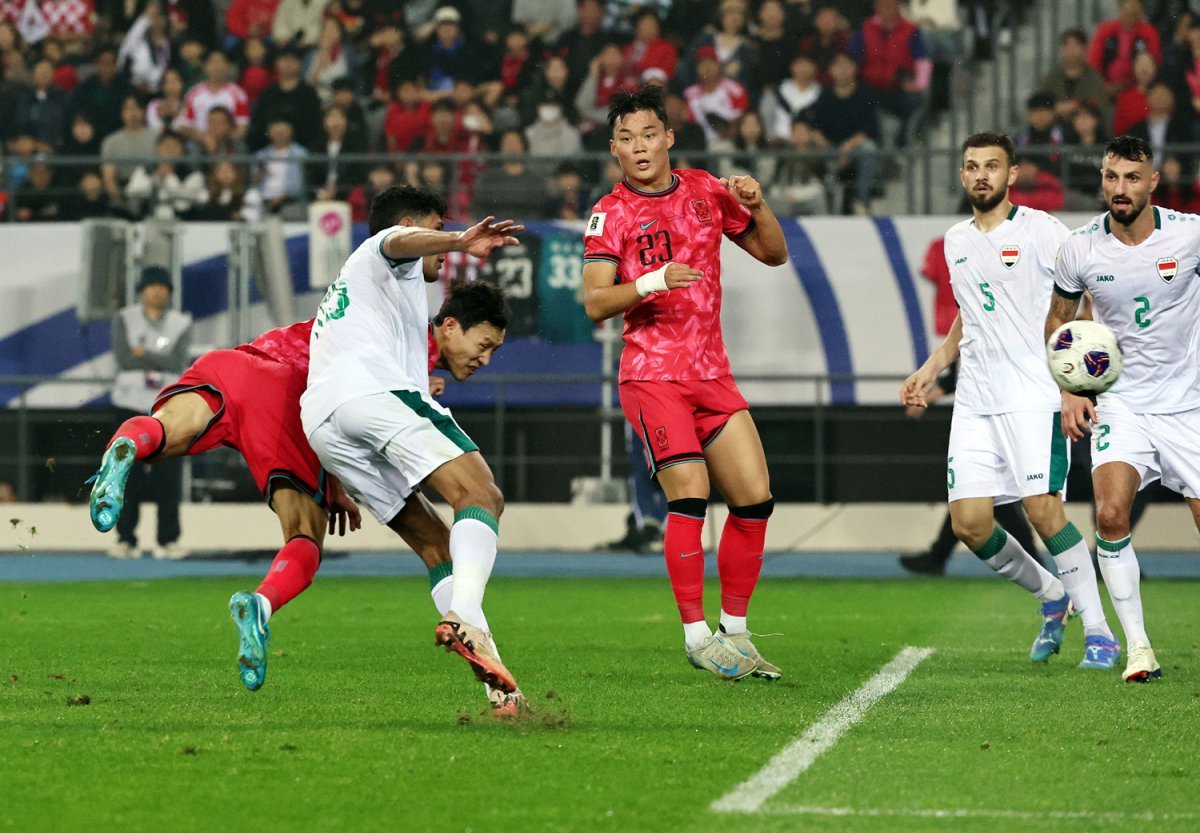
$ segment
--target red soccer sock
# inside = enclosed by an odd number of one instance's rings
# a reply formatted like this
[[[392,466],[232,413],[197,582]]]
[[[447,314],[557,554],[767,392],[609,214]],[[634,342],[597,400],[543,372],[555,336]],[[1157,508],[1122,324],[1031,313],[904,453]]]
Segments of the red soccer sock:
[[[320,549],[314,540],[306,536],[299,535],[290,539],[279,552],[273,562],[269,572],[257,589],[269,602],[273,613],[302,592],[311,584],[320,563]]]
[[[703,513],[704,502],[698,499],[701,509],[700,517],[671,511],[667,514],[664,545],[664,553],[669,578],[682,620],[685,624],[704,620],[703,601],[704,567],[704,556],[702,543]]]
[[[165,432],[162,423],[153,417],[149,416],[137,416],[126,420],[118,429],[111,439],[106,449],[114,443],[117,439],[124,438],[131,440],[136,446],[135,460],[143,460],[159,452],[165,443]]]
[[[748,604],[761,573],[767,523],[766,519],[748,519],[729,514],[724,525],[718,551],[718,568],[721,585],[721,598],[722,610],[729,615],[743,617],[747,615]]]

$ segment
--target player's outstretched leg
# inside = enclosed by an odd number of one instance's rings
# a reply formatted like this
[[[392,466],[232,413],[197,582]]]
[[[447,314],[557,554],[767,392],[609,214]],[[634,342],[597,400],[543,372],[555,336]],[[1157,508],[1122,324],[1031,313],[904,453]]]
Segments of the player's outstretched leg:
[[[126,420],[115,433],[102,458],[100,468],[87,482],[93,485],[90,497],[90,514],[93,525],[98,531],[107,532],[115,526],[124,506],[124,491],[130,470],[135,462],[152,456],[160,450],[165,440],[164,426],[156,419],[149,416],[138,416]]]
[[[250,691],[257,691],[265,682],[270,633],[264,606],[258,594],[240,590],[232,596],[229,603],[230,613],[239,635],[239,646],[237,667],[241,680]]]

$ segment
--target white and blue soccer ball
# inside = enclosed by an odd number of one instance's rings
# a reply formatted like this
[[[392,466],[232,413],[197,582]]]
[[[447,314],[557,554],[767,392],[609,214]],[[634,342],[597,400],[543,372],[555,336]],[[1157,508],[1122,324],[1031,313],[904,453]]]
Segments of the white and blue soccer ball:
[[[1047,354],[1050,372],[1059,387],[1069,393],[1085,395],[1104,393],[1116,383],[1123,369],[1123,359],[1115,336],[1109,328],[1092,320],[1080,319],[1063,324],[1050,337],[1047,343]]]

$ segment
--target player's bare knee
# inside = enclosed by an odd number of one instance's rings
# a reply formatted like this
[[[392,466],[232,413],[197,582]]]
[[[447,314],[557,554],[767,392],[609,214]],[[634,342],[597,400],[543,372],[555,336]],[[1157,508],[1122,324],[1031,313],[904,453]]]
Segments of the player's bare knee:
[[[1030,523],[1043,539],[1051,537],[1059,532],[1066,525],[1067,521],[1062,502],[1057,494],[1040,496],[1032,499],[1026,499],[1023,504]]]
[[[952,528],[955,535],[964,545],[973,550],[979,549],[991,536],[995,525],[993,520],[989,518],[987,523],[978,518],[952,518]]]
[[[1097,531],[1101,538],[1110,541],[1116,541],[1130,535],[1130,514],[1129,507],[1113,503],[1100,503],[1097,508]]]

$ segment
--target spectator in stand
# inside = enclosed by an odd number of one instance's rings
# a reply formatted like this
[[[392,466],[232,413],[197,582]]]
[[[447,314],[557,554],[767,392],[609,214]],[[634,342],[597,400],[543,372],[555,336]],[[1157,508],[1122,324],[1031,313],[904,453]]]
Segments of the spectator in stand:
[[[207,195],[205,200],[194,212],[191,219],[201,221],[238,221],[242,219],[241,212],[245,200],[246,188],[245,177],[240,167],[229,161],[222,161],[213,165],[206,180]]]
[[[576,22],[576,5],[574,0],[512,0],[511,21],[525,27],[532,38],[543,43],[550,43]]]
[[[373,68],[367,75],[372,79],[370,95],[374,101],[383,104],[390,103],[392,91],[400,81],[421,78],[424,71],[424,56],[419,47],[407,46],[405,31],[399,26],[389,21],[379,27],[369,38],[368,48],[372,56]]]
[[[29,172],[29,166],[33,163],[35,155],[52,152],[52,149],[38,142],[29,133],[17,133],[8,141],[7,146],[8,155],[4,160],[4,170],[6,183],[11,191],[15,191],[28,180]]]
[[[184,116],[184,77],[178,69],[168,68],[163,75],[161,96],[148,102],[146,110],[147,125],[156,135],[165,131],[178,132],[178,126],[182,124]]]
[[[572,124],[579,124],[581,120],[570,92],[569,73],[565,60],[557,56],[549,56],[542,65],[542,72],[537,75],[527,91],[521,98],[519,114],[521,125],[528,125],[537,119],[538,109],[542,104],[550,102],[559,104]]]
[[[577,156],[581,150],[581,140],[579,130],[566,120],[562,103],[546,101],[538,105],[536,121],[524,130],[531,157],[568,157]],[[535,171],[547,176],[561,160],[557,159],[530,164]]]
[[[734,121],[749,108],[749,97],[743,85],[722,73],[722,65],[714,47],[706,45],[696,51],[694,58],[698,80],[683,91],[693,119],[703,130],[710,146],[720,135],[722,122],[726,125]]]
[[[607,128],[607,115],[611,98],[615,93],[633,87],[633,81],[625,73],[625,62],[620,46],[614,42],[609,42],[602,47],[594,59],[575,97],[575,107],[578,113],[581,131],[589,132],[599,128]]]
[[[757,10],[757,29],[752,39],[752,46],[757,56],[757,60],[752,81],[752,94],[759,95],[763,90],[774,88],[789,77],[792,59],[797,55],[798,40],[796,31],[788,25],[787,11],[782,0],[763,0]]]
[[[687,156],[688,151],[706,151],[707,141],[703,128],[694,120],[687,102],[681,95],[668,91],[664,97],[664,104],[669,126],[673,131],[675,140],[672,146],[672,163],[679,168],[703,167]]]
[[[428,69],[426,87],[433,92],[449,92],[453,87],[456,79],[465,79],[473,82],[478,80],[479,51],[469,43],[462,28],[460,12],[452,6],[439,7],[432,18],[435,24],[434,35],[428,47],[426,60]]]
[[[112,210],[100,174],[92,169],[85,169],[79,178],[76,192],[63,201],[62,220],[76,222],[91,218],[101,218],[111,216]]]
[[[544,178],[530,170],[526,163],[529,151],[527,142],[521,130],[509,129],[501,134],[499,145],[500,163],[491,163],[479,178],[471,206],[470,216],[477,221],[488,215],[521,219],[538,217],[545,206],[547,195],[547,189]]]
[[[1055,101],[1049,94],[1039,92],[1031,95],[1027,100],[1027,118],[1025,126],[1012,138],[1016,148],[1028,148],[1034,146],[1058,146],[1074,144],[1074,136],[1072,131],[1057,121],[1055,113]],[[1059,170],[1060,156],[1057,152],[1025,152],[1023,158],[1034,161],[1040,169],[1052,173]]]
[[[303,51],[315,47],[319,41],[324,20],[337,18],[326,18],[326,8],[329,0],[278,0],[270,31],[273,42],[278,46],[291,46]]]
[[[0,12],[0,60],[5,59],[10,53],[21,54],[25,51],[26,45],[14,22],[6,18],[4,14]]]
[[[264,90],[255,109],[246,140],[250,149],[256,151],[268,143],[267,128],[271,122],[282,120],[292,125],[295,140],[305,147],[312,147],[317,140],[321,122],[321,104],[316,91],[301,78],[301,60],[298,52],[293,49],[282,49],[276,57],[275,67],[278,81]]]
[[[720,176],[724,177],[749,175],[769,189],[775,181],[780,159],[773,153],[774,147],[766,133],[763,120],[756,110],[748,110],[734,123],[732,131],[732,148],[735,152],[731,156],[722,158],[720,162]]]
[[[1195,179],[1186,173],[1184,164],[1174,155],[1167,155],[1161,164],[1156,166],[1160,174],[1160,183],[1153,193],[1156,204],[1167,206],[1177,211],[1194,214],[1200,212],[1200,200]]]
[[[811,56],[818,67],[817,81],[824,88],[829,86],[832,81],[828,68],[836,56],[848,52],[852,30],[848,21],[834,6],[827,5],[820,8],[814,19],[815,32],[800,39],[799,53]]]
[[[209,50],[199,38],[186,34],[179,45],[178,54],[178,60],[175,66],[179,71],[184,81],[184,90],[190,89],[205,80],[204,65],[205,58]]]
[[[799,54],[791,59],[789,78],[765,90],[760,103],[760,112],[771,139],[788,142],[792,139],[792,127],[795,121],[813,105],[821,94],[822,88],[816,80],[817,66],[810,56]]]
[[[1164,79],[1170,83],[1178,106],[1191,115],[1193,119],[1200,117],[1200,24],[1195,24],[1188,30],[1186,45],[1177,50],[1171,65],[1164,68]]]
[[[347,200],[351,209],[351,219],[353,223],[361,223],[367,221],[369,209],[374,197],[396,184],[398,179],[395,170],[391,165],[384,163],[374,165],[368,175],[366,184],[352,189]]]
[[[269,145],[255,154],[258,160],[254,176],[256,186],[247,193],[245,205],[248,212],[253,206],[261,217],[262,212],[276,214],[286,205],[303,200],[305,194],[304,161],[308,154],[306,148],[295,142],[292,125],[289,121],[279,118],[269,123],[268,128]]]
[[[226,55],[219,50],[213,50],[205,59],[206,80],[190,89],[185,97],[184,118],[180,125],[180,132],[197,143],[205,131],[209,112],[216,107],[222,107],[233,115],[235,127],[235,138],[243,139],[250,124],[251,117],[249,100],[244,90],[231,80],[232,67]]]
[[[577,165],[569,161],[563,161],[555,168],[552,194],[542,209],[542,216],[556,220],[579,221],[588,217],[591,204],[586,202],[588,194],[585,187],[583,173]]]
[[[66,137],[59,147],[60,156],[85,157],[97,156],[100,152],[101,138],[94,125],[84,113],[77,113],[73,118],[68,128]],[[74,170],[64,170],[64,175],[72,182],[77,180],[78,172]]]
[[[21,100],[29,90],[30,86],[19,53],[14,51],[10,53],[14,58],[5,61],[4,55],[0,54],[0,141],[8,141],[18,132],[16,128],[17,113]]]
[[[206,186],[202,174],[184,163],[184,138],[178,134],[164,131],[158,138],[156,145],[156,160],[149,165],[138,167],[131,176],[125,188],[125,201],[133,217],[138,218],[150,216],[164,220],[183,218],[206,199]]]
[[[664,28],[672,38],[683,44],[692,44],[700,35],[702,30],[715,19],[722,0],[673,0],[665,19]]]
[[[321,101],[327,103],[332,100],[332,86],[335,81],[349,77],[352,66],[357,66],[357,61],[344,42],[342,27],[334,18],[326,18],[321,27],[317,45],[308,56],[308,63],[305,75],[306,82],[315,88]]]
[[[1052,213],[1062,210],[1065,203],[1065,195],[1061,181],[1053,174],[1039,167],[1039,160],[1031,157],[1019,157],[1017,162],[1018,172],[1015,182],[1008,190],[1009,198],[1013,204]]]
[[[1089,51],[1088,62],[1102,74],[1111,95],[1115,95],[1134,83],[1134,61],[1139,54],[1150,53],[1156,65],[1162,62],[1162,54],[1159,33],[1145,18],[1142,0],[1119,0],[1117,18],[1102,22],[1095,31]]]
[[[88,118],[102,137],[121,128],[121,102],[127,94],[134,91],[118,70],[116,49],[105,47],[99,50],[94,60],[94,75],[80,84],[71,95],[67,118],[69,122],[77,114],[82,113]]]
[[[1060,36],[1059,63],[1043,77],[1038,90],[1049,95],[1055,100],[1057,117],[1068,122],[1082,104],[1088,104],[1097,109],[1107,117],[1111,110],[1112,100],[1103,78],[1098,71],[1087,62],[1087,36],[1081,29],[1069,29]]]
[[[225,21],[225,48],[233,48],[249,37],[267,38],[272,36],[274,19],[280,0],[232,0],[227,9]]]
[[[54,66],[54,84],[67,93],[71,93],[78,86],[79,80],[76,69],[67,59],[63,44],[58,39],[48,38],[41,42],[42,57],[50,61]]]
[[[910,137],[920,132],[920,116],[928,105],[928,92],[932,71],[932,63],[926,43],[918,27],[901,14],[899,0],[875,0],[875,15],[864,21],[851,39],[850,52],[860,62],[862,81],[882,109],[900,119],[900,127],[895,140],[896,148],[905,147]]]
[[[1189,178],[1193,173],[1193,160],[1190,155],[1182,154],[1177,146],[1168,153],[1165,147],[1188,144],[1193,141],[1194,120],[1191,115],[1190,108],[1181,114],[1176,112],[1175,97],[1168,84],[1160,81],[1152,84],[1147,94],[1148,113],[1146,118],[1130,127],[1126,133],[1147,140],[1153,152],[1154,168],[1159,171],[1168,155],[1172,156],[1182,167],[1183,175]],[[1177,208],[1173,203],[1162,201],[1166,205]]]
[[[18,102],[13,123],[15,132],[28,133],[45,145],[56,148],[60,146],[65,137],[68,96],[53,83],[54,68],[50,61],[43,59],[34,64],[32,75],[33,86]]]
[[[504,35],[504,49],[498,69],[498,75],[501,98],[508,95],[518,96],[529,87],[536,75],[537,62],[533,60],[530,45],[530,35],[523,25],[513,24]]]
[[[853,57],[846,52],[834,58],[829,67],[831,81],[808,113],[814,133],[811,138],[817,148],[838,150],[839,155],[834,162],[839,178],[853,184],[853,201],[842,210],[860,214],[872,214],[871,198],[877,175],[879,154],[879,130],[878,117],[869,95],[857,82],[858,67]]]
[[[333,104],[341,108],[345,114],[348,122],[346,137],[346,146],[359,147],[369,150],[374,149],[368,131],[365,111],[359,101],[355,92],[353,79],[346,78],[333,82]]]
[[[16,218],[20,222],[55,222],[62,219],[61,196],[53,184],[53,169],[39,156],[28,167],[28,180],[15,189]]]
[[[204,132],[195,139],[194,148],[199,154],[206,156],[223,156],[238,155],[245,152],[245,145],[238,139],[233,116],[223,105],[210,109]]]
[[[43,17],[49,25],[47,36],[52,37],[62,42],[69,52],[76,54],[86,51],[96,27],[97,19],[94,0],[39,0],[39,7]]]
[[[1133,62],[1133,84],[1125,88],[1117,97],[1113,115],[1113,135],[1118,136],[1124,134],[1130,127],[1146,118],[1149,113],[1148,92],[1157,77],[1158,66],[1153,56],[1147,51],[1136,56]]]
[[[561,34],[554,46],[554,53],[564,58],[568,66],[571,86],[573,90],[577,89],[583,82],[593,64],[595,58],[609,41],[610,37],[603,28],[605,9],[601,0],[577,0],[576,7],[577,24]]]
[[[417,79],[400,79],[385,115],[383,128],[386,149],[388,153],[405,152],[412,148],[419,138],[427,134],[430,128],[432,108],[430,102],[423,97],[423,87]]]
[[[113,208],[124,208],[124,189],[134,171],[155,156],[157,135],[146,124],[146,111],[139,96],[131,93],[123,99],[121,106],[122,129],[104,138],[100,148],[102,181],[110,204]]]
[[[163,74],[172,61],[172,47],[167,16],[161,12],[158,2],[150,2],[125,35],[118,54],[118,65],[127,73],[131,83],[138,92],[144,95],[159,89]]]
[[[1100,182],[1098,162],[1104,145],[1108,142],[1107,120],[1102,119],[1099,109],[1085,102],[1076,111],[1072,122],[1077,148],[1066,151],[1066,184],[1073,193],[1089,198],[1085,210],[1095,207],[1094,203],[1099,194]]]
[[[309,186],[317,200],[345,200],[354,184],[362,181],[364,174],[364,164],[357,162],[342,161],[345,154],[361,154],[367,151],[365,144],[353,144],[349,132],[349,121],[345,110],[336,104],[328,107],[324,113],[323,124],[324,138],[317,151],[327,157],[324,161],[312,161],[308,167]]]
[[[653,67],[661,70],[668,84],[675,76],[678,60],[678,54],[675,46],[669,41],[662,37],[662,24],[656,11],[651,8],[645,8],[638,12],[634,19],[634,39],[623,49],[624,67],[625,74],[630,77],[641,78],[646,70]]]
[[[700,80],[699,61],[698,54],[707,47],[711,49],[719,63],[721,75],[737,83],[747,90],[756,72],[756,57],[753,46],[747,33],[746,4],[741,0],[724,0],[718,8],[715,31],[705,31],[693,41],[690,50],[692,59],[691,64],[680,68],[680,81],[685,85],[690,85]]]
[[[257,103],[262,92],[276,80],[271,64],[269,52],[263,38],[248,38],[242,43],[240,64],[242,69],[237,82],[245,92],[253,108]]]
[[[461,125],[460,115],[454,102],[449,99],[440,99],[432,103],[429,128],[409,146],[408,151],[412,153],[466,153],[468,149],[466,132]]]

